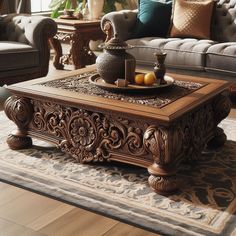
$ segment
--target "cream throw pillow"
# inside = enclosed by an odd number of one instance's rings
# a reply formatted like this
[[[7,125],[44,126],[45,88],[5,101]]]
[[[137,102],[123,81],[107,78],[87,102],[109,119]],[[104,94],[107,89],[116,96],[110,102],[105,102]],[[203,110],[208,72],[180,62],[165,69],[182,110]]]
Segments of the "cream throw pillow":
[[[203,39],[210,39],[211,27],[211,20],[214,6],[215,2],[211,0],[204,0],[200,1],[194,0],[177,0],[174,2],[173,17],[172,26],[170,34],[171,37],[187,37]]]

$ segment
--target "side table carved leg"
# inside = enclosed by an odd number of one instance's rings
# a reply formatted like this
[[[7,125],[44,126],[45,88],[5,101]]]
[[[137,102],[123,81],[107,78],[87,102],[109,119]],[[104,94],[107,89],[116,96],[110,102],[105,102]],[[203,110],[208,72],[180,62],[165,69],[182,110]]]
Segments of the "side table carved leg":
[[[57,38],[54,37],[49,39],[49,42],[52,48],[54,49],[55,53],[53,60],[53,64],[56,69],[61,70],[64,68],[64,65],[61,63],[62,51],[61,43],[60,42]]]
[[[81,35],[73,34],[71,41],[71,48],[70,55],[71,53],[72,62],[74,65],[75,69],[79,69],[85,67],[84,56],[85,58],[84,49],[84,42],[83,37],[79,36]]]
[[[90,50],[89,45],[90,38],[86,37],[86,35],[78,34],[80,35],[74,34],[71,41],[71,50],[70,52],[71,56],[73,65],[74,63],[75,69],[83,68],[87,65],[89,65],[94,64],[96,60],[96,55]]]
[[[8,136],[7,143],[11,149],[17,150],[20,149],[27,148],[32,146],[32,140],[31,138],[27,136],[27,128],[32,118],[33,113],[33,109],[29,99],[16,97],[17,96],[10,96],[6,101],[4,105],[4,110],[8,118],[14,122],[17,126],[17,131],[13,132]]]
[[[150,175],[148,180],[150,187],[158,193],[163,195],[167,195],[171,194],[177,190],[178,190],[178,181],[176,175],[177,170],[174,165],[172,167],[171,159],[168,147],[168,131],[162,128],[154,126],[149,126],[144,135],[144,144],[148,151],[152,154],[154,161],[152,165],[148,167],[148,171]]]
[[[220,94],[215,100],[213,104],[214,113],[214,117],[216,125],[217,126],[221,121],[227,117],[230,112],[231,106],[231,102],[227,94]],[[209,141],[207,145],[211,148],[215,148],[223,146],[227,138],[222,128],[216,127],[215,134],[213,138]]]

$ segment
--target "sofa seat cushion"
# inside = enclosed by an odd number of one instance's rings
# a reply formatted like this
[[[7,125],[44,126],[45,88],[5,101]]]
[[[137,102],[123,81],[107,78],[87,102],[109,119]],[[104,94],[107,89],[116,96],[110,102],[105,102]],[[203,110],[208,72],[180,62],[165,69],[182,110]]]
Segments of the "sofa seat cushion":
[[[219,72],[223,72],[227,73],[234,74],[236,75],[236,42],[229,42],[225,43],[219,43],[212,46],[207,50],[206,63],[206,70]]]
[[[204,70],[205,64],[205,60],[206,52],[210,46],[214,44],[215,42],[211,40],[199,40],[191,38],[182,39],[178,38],[165,38],[147,37],[145,38],[128,40],[127,43],[136,46],[128,51],[137,59],[137,64],[144,65],[152,65],[156,60],[154,53],[157,50],[163,50],[167,52],[167,56],[165,62],[166,67],[186,69],[197,70]]]
[[[22,69],[37,66],[39,65],[39,52],[31,46],[29,45],[17,42],[5,41],[0,41],[0,71],[5,71],[9,70]]]

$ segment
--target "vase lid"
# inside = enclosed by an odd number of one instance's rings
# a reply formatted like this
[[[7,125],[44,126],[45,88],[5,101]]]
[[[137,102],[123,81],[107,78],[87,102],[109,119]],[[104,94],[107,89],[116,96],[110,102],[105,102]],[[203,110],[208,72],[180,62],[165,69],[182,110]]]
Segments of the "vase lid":
[[[118,50],[122,50],[131,48],[134,47],[128,44],[124,41],[121,41],[116,33],[113,38],[112,38],[107,42],[100,45],[99,47],[103,49]]]

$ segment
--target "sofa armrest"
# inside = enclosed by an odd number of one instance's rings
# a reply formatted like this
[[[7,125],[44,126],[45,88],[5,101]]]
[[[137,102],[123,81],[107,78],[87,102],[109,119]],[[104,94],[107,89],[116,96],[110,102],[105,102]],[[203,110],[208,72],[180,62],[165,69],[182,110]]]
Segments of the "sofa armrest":
[[[135,10],[123,10],[116,12],[111,12],[103,16],[102,20],[101,21],[101,27],[103,31],[107,36],[106,41],[113,37],[114,33],[115,35],[116,33],[121,40],[126,40],[130,38],[132,34],[132,29],[133,31],[136,22],[138,10],[137,9]]]
[[[57,30],[57,26],[55,22],[51,18],[42,16],[34,16],[23,14],[11,14],[2,16],[1,21],[1,40],[14,41],[28,44],[40,50],[45,46],[45,42],[51,37],[55,35]]]

